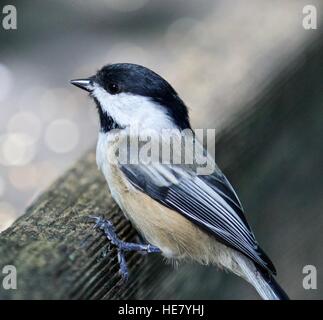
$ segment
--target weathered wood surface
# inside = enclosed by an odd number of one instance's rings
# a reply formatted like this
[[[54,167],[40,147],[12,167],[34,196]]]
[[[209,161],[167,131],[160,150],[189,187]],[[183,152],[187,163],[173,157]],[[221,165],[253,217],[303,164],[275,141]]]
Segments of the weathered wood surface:
[[[320,97],[322,91],[323,73],[318,73],[316,68],[323,65],[322,47],[315,44],[300,56],[295,68],[290,68],[269,88],[265,94],[235,117],[229,126],[219,134],[216,144],[216,159],[237,188],[257,237],[277,266],[280,281],[292,298],[318,298],[319,292],[305,292],[302,287],[302,267],[307,264],[322,266],[321,247],[322,213],[322,158],[322,125],[323,115]],[[96,168],[94,154],[90,152],[62,177],[29,208],[25,214],[0,236],[0,265],[13,264],[18,268],[18,290],[0,290],[0,299],[104,299],[129,298],[256,298],[255,294],[249,286],[232,277],[215,272],[212,268],[184,265],[177,271],[164,264],[161,258],[130,253],[127,258],[130,269],[130,283],[122,287],[115,251],[101,233],[93,229],[88,220],[89,215],[102,215],[113,220],[121,237],[125,240],[136,240],[136,233],[125,220],[109,195],[106,184]]]
[[[126,290],[122,290],[122,281],[118,273],[118,264],[115,250],[100,232],[93,229],[89,220],[89,215],[102,215],[112,220],[120,236],[125,240],[135,240],[136,233],[124,218],[109,194],[106,184],[96,168],[94,152],[90,152],[82,159],[34,203],[21,218],[17,220],[11,228],[1,234],[0,247],[1,265],[13,264],[17,267],[18,281],[18,289],[13,291],[0,291],[1,298],[30,299],[72,299],[137,298],[141,296],[142,282],[154,276],[154,263],[149,262],[143,255],[130,253],[128,257],[128,262],[131,273],[131,281],[126,285]]]

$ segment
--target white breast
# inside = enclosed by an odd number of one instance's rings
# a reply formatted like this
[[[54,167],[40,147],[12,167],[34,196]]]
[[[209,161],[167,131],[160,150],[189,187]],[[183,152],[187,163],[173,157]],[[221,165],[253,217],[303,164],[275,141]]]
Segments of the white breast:
[[[97,146],[96,151],[96,159],[98,167],[103,174],[107,182],[112,196],[117,203],[123,211],[123,207],[122,200],[120,194],[120,183],[122,178],[120,175],[120,171],[117,166],[115,162],[112,162],[115,160],[113,152],[115,149],[116,145],[113,141],[113,137],[108,134],[100,132],[98,138]],[[124,189],[124,181],[122,181],[123,187]]]

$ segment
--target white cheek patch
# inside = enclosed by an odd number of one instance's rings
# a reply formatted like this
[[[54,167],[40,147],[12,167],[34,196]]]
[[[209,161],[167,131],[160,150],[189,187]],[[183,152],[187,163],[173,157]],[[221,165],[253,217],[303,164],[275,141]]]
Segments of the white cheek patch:
[[[112,95],[102,88],[96,85],[92,94],[99,102],[104,111],[108,114],[122,127],[131,126],[135,126],[139,128],[163,129],[164,128],[175,128],[175,126],[162,106],[152,101],[147,97],[127,93],[123,93]]]

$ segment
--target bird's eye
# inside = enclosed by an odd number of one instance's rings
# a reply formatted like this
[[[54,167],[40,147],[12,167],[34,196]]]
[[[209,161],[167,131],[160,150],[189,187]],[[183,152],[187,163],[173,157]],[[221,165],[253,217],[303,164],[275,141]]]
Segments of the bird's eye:
[[[112,95],[119,93],[120,91],[120,90],[119,86],[115,83],[109,83],[107,87],[108,90],[110,94],[114,94]]]

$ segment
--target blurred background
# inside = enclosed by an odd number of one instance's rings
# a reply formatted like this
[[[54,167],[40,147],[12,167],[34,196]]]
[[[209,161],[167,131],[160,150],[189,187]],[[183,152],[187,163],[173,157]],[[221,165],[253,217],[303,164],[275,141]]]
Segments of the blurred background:
[[[304,57],[305,51],[322,43],[322,1],[316,0],[309,1],[317,8],[318,30],[305,30],[302,25],[304,6],[310,3],[306,0],[199,0],[91,0],[42,0],[22,1],[0,1],[0,8],[7,4],[13,4],[17,7],[18,21],[17,30],[5,30],[0,27],[0,231],[6,229],[42,191],[68,168],[87,150],[95,146],[98,128],[97,114],[92,101],[81,92],[70,85],[68,80],[89,76],[106,63],[129,62],[145,65],[158,73],[171,83],[189,107],[193,128],[214,128],[221,133],[248,106],[258,101],[292,65],[294,69],[308,61]],[[184,275],[201,270],[183,268],[182,285],[174,286],[173,297],[206,298],[241,298],[240,294],[232,294],[231,290],[216,293],[211,287],[225,280],[216,273],[199,273],[206,287],[196,291],[196,284],[186,281]],[[255,218],[260,209],[249,200],[252,196],[247,182],[240,179],[237,183],[241,197],[257,235],[262,233],[258,225],[271,223],[270,216],[264,214],[263,221]],[[299,260],[293,271],[301,280],[302,265],[320,263],[322,252],[302,246],[299,251],[308,250],[309,257]],[[315,248],[322,247],[322,217],[321,207],[312,214],[314,228],[306,230],[318,244]],[[284,251],[279,251],[280,241],[275,242],[276,251],[271,246],[264,231],[263,236],[258,237],[275,261],[284,259]],[[293,290],[298,298],[322,298],[323,287],[308,295],[298,282]],[[277,269],[285,269],[281,277],[287,285],[288,263],[286,259]],[[275,222],[285,229],[289,227],[287,215]],[[282,216],[286,212],[279,207],[279,199],[285,198],[283,189],[274,209]],[[243,297],[254,297],[254,293],[242,284]],[[292,240],[280,234],[281,240],[287,241],[290,248],[297,251]],[[301,107],[307,108],[312,101],[309,97],[305,97]],[[323,65],[317,65],[312,74],[322,74]],[[205,277],[213,275],[213,282],[205,283]],[[322,189],[316,190],[316,197],[323,197]],[[250,182],[257,186],[261,177]],[[291,202],[294,193],[286,191]],[[309,170],[316,170],[317,160]],[[323,83],[318,94],[322,97]],[[272,204],[269,199],[267,210]],[[312,83],[302,79],[308,85]],[[295,228],[295,234],[301,231]],[[305,223],[301,220],[299,226]]]

